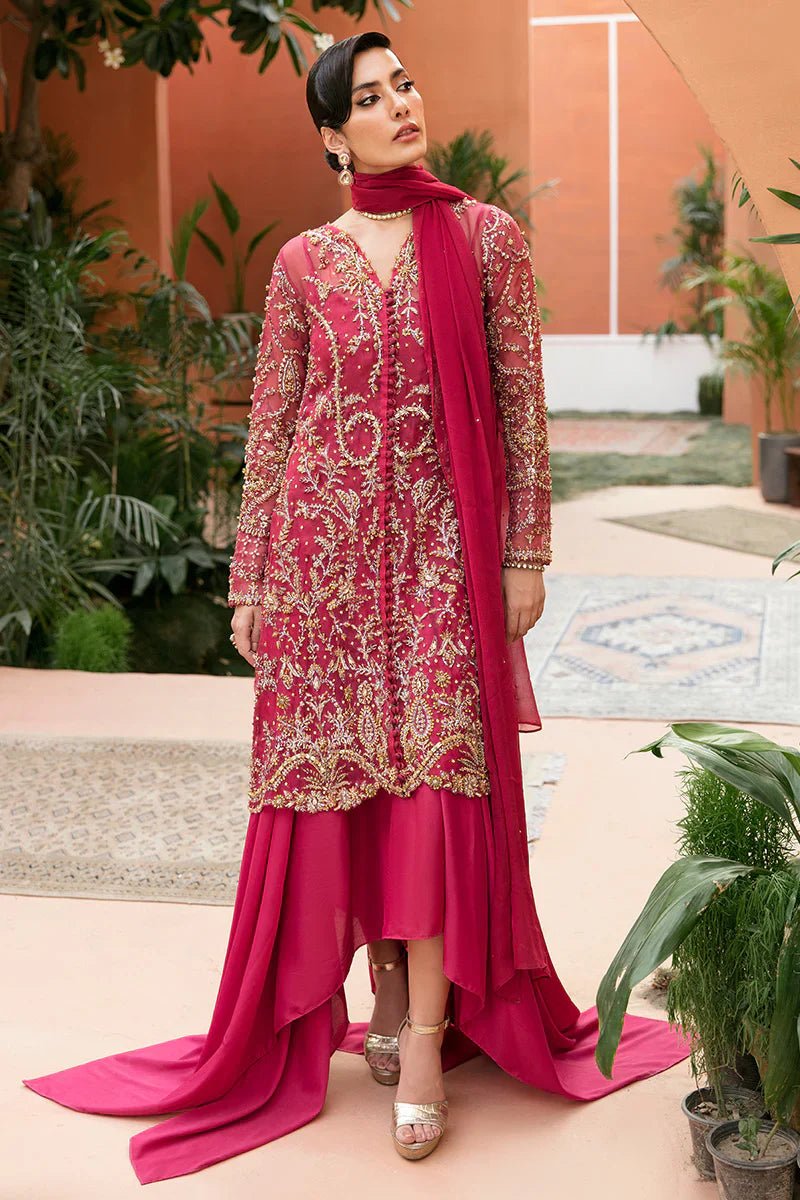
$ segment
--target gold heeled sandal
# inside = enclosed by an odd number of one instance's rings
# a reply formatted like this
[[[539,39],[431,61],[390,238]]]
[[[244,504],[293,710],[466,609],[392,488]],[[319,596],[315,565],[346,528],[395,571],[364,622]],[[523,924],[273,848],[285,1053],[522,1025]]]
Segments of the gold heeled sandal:
[[[375,1066],[370,1061],[370,1055],[377,1054],[391,1055],[399,1058],[399,1046],[397,1036],[369,1032],[365,1035],[364,1050],[364,1055],[374,1079],[381,1084],[390,1085],[398,1085],[400,1074],[399,1067],[395,1069]],[[384,963],[376,962],[367,951],[367,956],[373,971],[386,970],[392,970],[398,967],[406,958],[407,951],[404,946],[399,956]]]
[[[446,1128],[449,1112],[448,1101],[446,1099],[429,1102],[418,1103],[393,1101],[391,1124],[392,1141],[399,1154],[405,1158],[414,1160],[426,1157],[434,1150],[441,1140]],[[397,1138],[397,1131],[400,1126],[419,1123],[436,1125],[440,1132],[433,1137],[419,1142],[403,1142]],[[449,1015],[436,1025],[424,1025],[413,1022],[407,1012],[398,1029],[397,1037],[399,1047],[399,1036],[405,1024],[414,1032],[424,1034],[433,1034],[446,1029],[450,1021]]]

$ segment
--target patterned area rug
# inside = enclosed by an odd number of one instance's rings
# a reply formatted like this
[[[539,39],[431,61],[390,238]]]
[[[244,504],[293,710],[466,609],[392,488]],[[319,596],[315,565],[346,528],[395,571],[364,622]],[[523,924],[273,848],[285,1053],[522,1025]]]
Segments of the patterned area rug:
[[[3,782],[3,802],[0,808],[0,892],[18,894],[232,905],[249,814],[246,803],[250,745],[240,742],[98,739],[0,736],[0,771]],[[523,753],[529,842],[540,836],[542,822],[563,766],[563,755]]]
[[[548,576],[545,613],[526,639],[526,650],[542,717],[556,716],[718,720],[746,724],[752,722],[797,723],[800,719],[800,586],[780,580],[725,580],[705,578],[568,576]]]
[[[797,518],[777,513],[753,511],[735,506],[718,506],[693,510],[678,510],[627,517],[605,518],[610,521],[644,530],[747,553],[774,558],[781,550],[800,539],[800,514]]]

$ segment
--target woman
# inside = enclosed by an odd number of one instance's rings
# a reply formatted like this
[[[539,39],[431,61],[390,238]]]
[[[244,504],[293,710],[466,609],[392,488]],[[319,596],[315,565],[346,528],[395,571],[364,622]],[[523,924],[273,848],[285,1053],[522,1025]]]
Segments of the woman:
[[[131,1159],[142,1183],[180,1175],[271,1140],[310,1120],[323,1106],[332,1051],[363,1052],[375,1080],[398,1086],[390,1117],[393,1146],[406,1158],[426,1157],[440,1142],[449,1118],[442,1072],[483,1050],[510,1075],[576,1100],[596,1098],[686,1058],[689,1044],[664,1022],[627,1016],[610,1081],[595,1066],[596,1010],[580,1013],[557,978],[535,911],[529,876],[518,733],[541,728],[521,641],[544,609],[543,569],[550,561],[550,481],[535,283],[527,245],[510,215],[436,179],[419,163],[427,145],[422,97],[383,33],[365,33],[330,46],[308,74],[308,103],[330,164],[352,191],[353,207],[338,219],[292,237],[278,253],[269,285],[255,376],[242,505],[230,575],[231,641],[256,671],[249,822],[223,975],[209,1031],[112,1056],[25,1083],[73,1109],[120,1114],[181,1113],[131,1139]],[[344,984],[355,950],[366,942],[375,1003],[368,1029],[348,1021]]]

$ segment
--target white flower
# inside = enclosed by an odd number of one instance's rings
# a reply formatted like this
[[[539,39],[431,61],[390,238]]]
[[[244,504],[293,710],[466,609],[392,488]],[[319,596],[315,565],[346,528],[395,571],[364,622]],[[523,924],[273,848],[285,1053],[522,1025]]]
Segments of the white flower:
[[[99,52],[104,54],[110,50],[110,42],[106,39],[102,39],[97,42]]]
[[[104,65],[113,69],[118,69],[123,65],[124,59],[124,50],[120,47],[116,47],[108,50],[104,53]]]
[[[333,35],[329,33],[317,33],[319,34],[314,34],[312,39],[315,47],[320,53],[325,50],[334,43],[335,39]]]

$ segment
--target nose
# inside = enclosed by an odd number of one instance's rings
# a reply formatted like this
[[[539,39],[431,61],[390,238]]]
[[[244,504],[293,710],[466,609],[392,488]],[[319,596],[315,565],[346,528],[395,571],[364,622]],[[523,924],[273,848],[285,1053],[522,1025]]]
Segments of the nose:
[[[404,94],[398,92],[394,92],[395,97],[393,105],[393,111],[395,115],[399,115],[406,114],[409,110],[408,102]]]

